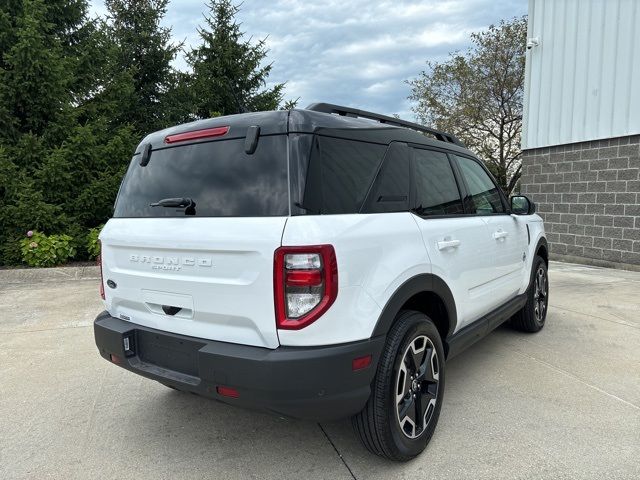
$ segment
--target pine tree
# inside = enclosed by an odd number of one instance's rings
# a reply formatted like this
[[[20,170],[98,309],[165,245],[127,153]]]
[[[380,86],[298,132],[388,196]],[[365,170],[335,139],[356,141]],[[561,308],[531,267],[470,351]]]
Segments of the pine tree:
[[[239,8],[224,0],[211,2],[206,28],[199,30],[203,44],[188,55],[194,72],[180,72],[171,67],[171,63],[182,46],[171,43],[170,30],[160,25],[168,0],[107,0],[109,15],[105,21],[88,18],[88,0],[5,0],[0,3],[0,265],[20,263],[20,251],[15,246],[28,230],[39,230],[49,234],[71,234],[80,255],[88,228],[104,223],[110,216],[118,187],[136,145],[145,133],[170,125],[216,114],[237,113],[241,105],[252,110],[276,109],[281,102],[283,84],[265,88],[271,65],[262,66],[266,56],[265,40],[252,44],[244,39],[235,18]]]
[[[282,100],[284,84],[277,84],[270,88],[266,88],[266,81],[272,69],[272,64],[263,64],[268,52],[264,38],[253,45],[250,40],[246,40],[235,18],[240,9],[229,0],[211,0],[208,4],[209,13],[205,17],[205,27],[197,29],[202,43],[187,54],[187,60],[193,71],[190,92],[193,103],[192,112],[197,118],[207,118],[212,116],[238,113],[244,110],[252,111],[277,109]]]
[[[68,102],[68,86],[72,78],[59,39],[53,32],[53,25],[47,18],[48,8],[42,0],[25,0],[21,13],[15,21],[15,29],[3,35],[4,45],[3,60],[0,71],[0,137],[17,140],[21,133],[43,134],[48,124],[57,120]]]
[[[123,97],[120,87],[117,94],[123,101],[119,112],[115,112],[117,122],[132,124],[142,135],[167,126],[162,104],[167,91],[171,88],[174,73],[171,64],[182,47],[171,42],[171,29],[159,25],[166,12],[168,0],[106,0],[108,12],[108,36],[113,45],[110,71],[119,83],[126,82],[125,74],[130,78],[131,88],[125,90],[127,96]]]
[[[120,179],[139,136],[128,126],[112,121],[116,108],[114,98],[104,97],[109,42],[103,29],[87,17],[88,3],[84,0],[13,0],[0,5],[0,136],[0,264],[19,263],[20,255],[15,243],[29,230],[40,230],[46,233],[71,233],[79,240],[91,228],[103,222],[109,217]]]

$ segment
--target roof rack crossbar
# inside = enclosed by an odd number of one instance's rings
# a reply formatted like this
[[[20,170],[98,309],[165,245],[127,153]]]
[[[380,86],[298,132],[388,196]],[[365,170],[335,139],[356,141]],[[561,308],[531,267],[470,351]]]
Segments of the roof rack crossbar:
[[[407,128],[432,135],[438,140],[454,144],[462,147],[466,147],[458,138],[453,135],[415,123],[376,113],[343,106],[325,103],[314,103],[305,108],[308,110],[356,118],[363,118],[376,121],[380,123]]]

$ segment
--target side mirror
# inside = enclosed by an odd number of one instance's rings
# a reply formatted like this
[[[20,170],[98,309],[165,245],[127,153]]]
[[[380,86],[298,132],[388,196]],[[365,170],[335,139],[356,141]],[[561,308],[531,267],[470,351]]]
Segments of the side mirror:
[[[535,203],[526,196],[522,195],[523,196],[511,196],[510,201],[511,213],[518,215],[530,215],[535,213],[536,209]]]

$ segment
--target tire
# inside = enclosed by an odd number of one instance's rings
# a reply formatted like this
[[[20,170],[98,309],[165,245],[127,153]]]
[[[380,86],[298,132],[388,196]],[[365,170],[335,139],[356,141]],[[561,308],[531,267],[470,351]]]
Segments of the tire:
[[[524,307],[512,317],[511,322],[512,326],[517,329],[524,332],[534,333],[540,331],[544,326],[548,309],[549,289],[547,264],[542,257],[536,256],[533,263],[530,285],[527,294],[527,301]]]
[[[433,435],[439,416],[444,394],[445,371],[444,366],[445,358],[441,337],[433,322],[425,314],[415,311],[406,310],[399,312],[389,333],[372,386],[372,393],[363,410],[351,418],[353,427],[366,448],[373,453],[397,461],[406,461],[418,455],[423,451]],[[420,365],[417,379],[410,381],[416,369],[415,364]],[[423,425],[412,420],[420,417],[424,420]]]

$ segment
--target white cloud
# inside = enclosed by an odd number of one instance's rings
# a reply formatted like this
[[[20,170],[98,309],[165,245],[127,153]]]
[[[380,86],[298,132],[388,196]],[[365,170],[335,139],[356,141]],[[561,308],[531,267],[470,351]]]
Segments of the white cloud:
[[[528,0],[244,0],[238,18],[244,31],[255,39],[267,37],[268,61],[274,63],[269,83],[286,82],[286,98],[300,98],[300,106],[319,101],[338,103],[388,114],[397,113],[406,118],[412,119],[408,97],[410,90],[404,81],[415,76],[424,68],[426,60],[444,59],[450,52],[468,47],[470,32],[480,30],[500,20],[526,14]],[[175,41],[185,41],[186,46],[198,44],[196,28],[203,22],[204,2],[200,0],[174,0],[169,6],[164,23],[171,26]],[[94,12],[105,13],[101,0],[92,0]],[[176,61],[177,68],[185,68],[184,59]]]

